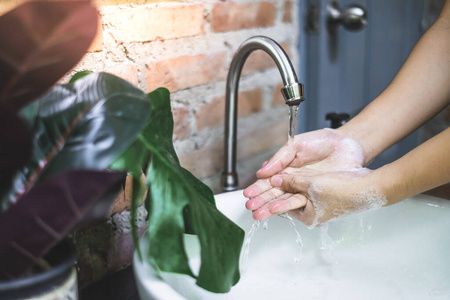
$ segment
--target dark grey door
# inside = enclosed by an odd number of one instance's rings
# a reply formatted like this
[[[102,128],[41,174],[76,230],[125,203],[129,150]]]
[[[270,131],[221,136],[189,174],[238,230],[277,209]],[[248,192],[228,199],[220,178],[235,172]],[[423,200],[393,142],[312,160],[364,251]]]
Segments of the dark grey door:
[[[330,127],[330,122],[325,119],[326,114],[332,112],[348,113],[352,117],[384,90],[393,78],[424,31],[423,21],[424,17],[425,0],[309,0],[301,2],[300,17],[302,29],[300,39],[300,79],[305,85],[306,101],[302,103],[299,124],[299,131],[301,132]],[[367,25],[362,30],[355,32],[350,31],[341,26],[336,27],[335,33],[330,33],[327,24],[327,8],[330,4],[344,11],[353,4],[365,9],[367,13]],[[384,152],[372,165],[374,167],[394,160],[410,150],[418,144],[418,134],[416,133]]]

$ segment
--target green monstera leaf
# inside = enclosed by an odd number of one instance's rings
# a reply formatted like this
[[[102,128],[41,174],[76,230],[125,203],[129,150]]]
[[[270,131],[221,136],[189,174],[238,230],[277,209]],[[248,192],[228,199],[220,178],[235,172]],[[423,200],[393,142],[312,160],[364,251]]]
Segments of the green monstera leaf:
[[[150,246],[148,252],[144,254],[145,259],[161,271],[180,273],[196,277],[198,285],[210,291],[222,293],[229,291],[239,280],[239,259],[245,232],[216,209],[212,191],[188,171],[181,167],[172,143],[173,127],[173,121],[170,104],[170,95],[168,89],[160,88],[148,95],[151,100],[151,118],[130,151],[141,154],[143,148],[151,152],[151,158],[146,173],[149,189],[147,206],[149,210],[149,227],[147,231]],[[201,246],[201,267],[198,275],[194,275],[189,266],[183,240],[187,228],[190,233],[197,235]],[[126,161],[132,166],[131,159],[123,158],[122,164]],[[140,163],[144,162],[143,158]]]

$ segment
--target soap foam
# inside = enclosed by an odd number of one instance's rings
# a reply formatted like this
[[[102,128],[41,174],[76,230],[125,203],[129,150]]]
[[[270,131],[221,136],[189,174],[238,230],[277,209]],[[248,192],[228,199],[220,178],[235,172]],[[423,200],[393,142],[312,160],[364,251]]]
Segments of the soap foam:
[[[331,155],[322,161],[311,165],[307,167],[314,171],[321,173],[330,174],[331,176],[324,181],[318,182],[312,182],[309,187],[308,192],[315,209],[315,217],[310,228],[317,226],[326,214],[330,214],[327,219],[332,220],[354,214],[357,214],[382,207],[387,203],[386,197],[374,186],[368,186],[363,190],[350,195],[348,201],[333,200],[331,195],[323,195],[329,191],[329,187],[335,186],[338,188],[346,188],[342,186],[343,181],[338,178],[333,180],[332,173],[336,173],[336,177],[341,173],[346,173],[346,180],[356,180],[372,171],[363,167],[365,156],[363,149],[356,140],[347,137],[339,141]],[[324,129],[332,134],[335,129]],[[326,197],[326,201],[321,199]]]
[[[331,158],[334,161],[346,170],[359,169],[363,165],[364,161],[364,152],[361,146],[354,139],[350,138],[344,138],[339,144]]]
[[[352,214],[357,214],[376,209],[380,208],[387,204],[387,200],[384,194],[378,191],[376,187],[372,186],[368,186],[365,191],[358,193],[353,199],[353,204],[355,205],[355,209],[351,212],[347,212],[347,214],[342,214],[341,217],[343,217]]]
[[[311,166],[314,170],[321,171],[333,170],[334,171],[347,171],[358,170],[363,169],[363,165],[365,160],[365,156],[364,151],[357,141],[351,138],[344,138],[337,144],[331,154],[325,159],[321,161],[315,163]],[[309,148],[316,149],[320,152],[320,147],[317,145],[313,145],[316,143],[321,144],[325,142],[322,138],[320,140],[304,142],[310,144]],[[329,138],[326,136],[325,140]],[[333,129],[327,129],[330,131]]]
[[[384,194],[380,192],[375,186],[369,186],[363,191],[351,195],[349,201],[343,202],[335,200],[333,201],[321,201],[320,196],[323,192],[322,185],[314,183],[310,185],[308,192],[314,205],[315,213],[315,217],[312,224],[308,227],[311,229],[318,225],[330,206],[334,207],[332,211],[328,211],[335,217],[331,217],[328,221],[336,220],[351,215],[358,214],[383,207],[387,204],[387,200]],[[345,207],[345,205],[351,205],[351,208]],[[326,183],[330,185],[330,182]]]

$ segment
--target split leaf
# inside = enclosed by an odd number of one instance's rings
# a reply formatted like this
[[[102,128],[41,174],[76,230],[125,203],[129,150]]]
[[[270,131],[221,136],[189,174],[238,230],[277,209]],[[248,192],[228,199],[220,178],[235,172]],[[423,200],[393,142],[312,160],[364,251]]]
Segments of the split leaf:
[[[139,138],[140,142],[151,152],[151,158],[147,173],[147,183],[150,187],[149,198],[149,227],[147,232],[149,241],[148,261],[163,271],[186,274],[197,278],[197,284],[210,291],[224,293],[239,281],[239,259],[244,236],[244,231],[217,210],[212,191],[204,184],[189,172],[181,167],[172,143],[173,127],[173,121],[170,104],[170,96],[168,90],[162,88],[148,94],[152,102],[151,111],[152,116]],[[198,237],[201,248],[201,267],[198,275],[193,274],[189,266],[183,240],[186,224]]]

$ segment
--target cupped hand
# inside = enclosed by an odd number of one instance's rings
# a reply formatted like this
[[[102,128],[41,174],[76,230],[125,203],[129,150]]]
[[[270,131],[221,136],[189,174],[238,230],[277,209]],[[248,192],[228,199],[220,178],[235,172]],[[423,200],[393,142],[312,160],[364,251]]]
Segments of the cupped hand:
[[[373,177],[374,171],[364,168],[358,168],[351,170],[328,171],[316,168],[313,165],[299,168],[287,168],[284,173],[278,174],[267,180],[271,187],[256,197],[249,199],[246,204],[247,209],[253,210],[253,217],[258,220],[263,220],[275,215],[286,213],[309,226],[313,226],[348,215],[362,212],[384,206],[387,202],[385,197],[379,190]]]
[[[269,161],[264,163],[262,168],[256,172],[257,177],[262,179],[270,177],[282,171],[288,167],[300,167],[315,163],[323,163],[324,167],[329,168],[337,167],[341,168],[359,166],[363,165],[364,159],[364,152],[357,142],[350,138],[345,136],[337,130],[325,129],[309,132],[295,136],[293,140],[291,139],[281,148],[274,155]]]
[[[246,204],[247,209],[252,210],[254,219],[263,220],[275,215],[287,212],[292,216],[308,225],[316,225],[349,213],[361,211],[382,205],[383,197],[370,182],[367,178],[371,171],[362,167],[364,155],[363,151],[356,141],[340,135],[334,130],[326,129],[296,136],[293,143],[289,143],[284,146],[257,173],[260,179],[243,191],[244,195],[249,198]]]

